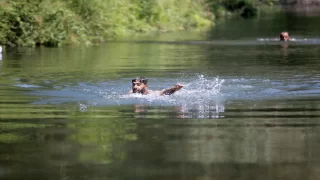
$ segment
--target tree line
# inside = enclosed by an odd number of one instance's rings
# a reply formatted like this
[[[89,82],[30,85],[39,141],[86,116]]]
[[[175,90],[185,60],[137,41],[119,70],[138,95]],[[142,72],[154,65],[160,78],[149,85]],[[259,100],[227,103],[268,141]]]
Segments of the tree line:
[[[8,46],[34,46],[38,45],[53,46],[60,46],[66,44],[88,44],[99,43],[107,40],[138,33],[147,33],[153,31],[159,31],[164,32],[191,29],[204,29],[214,26],[216,19],[235,14],[245,18],[257,16],[258,8],[261,4],[268,4],[276,2],[278,0],[170,0],[70,0],[0,0],[0,44]]]

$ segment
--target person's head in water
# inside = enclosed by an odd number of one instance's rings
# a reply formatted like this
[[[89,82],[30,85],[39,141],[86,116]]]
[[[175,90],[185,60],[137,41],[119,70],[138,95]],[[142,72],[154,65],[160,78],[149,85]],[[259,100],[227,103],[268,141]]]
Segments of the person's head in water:
[[[133,93],[137,93],[146,94],[148,90],[148,79],[140,77],[136,77],[138,78],[132,79],[132,91]]]
[[[289,39],[289,33],[287,32],[281,32],[280,35],[280,40],[283,41],[289,41],[290,37]]]

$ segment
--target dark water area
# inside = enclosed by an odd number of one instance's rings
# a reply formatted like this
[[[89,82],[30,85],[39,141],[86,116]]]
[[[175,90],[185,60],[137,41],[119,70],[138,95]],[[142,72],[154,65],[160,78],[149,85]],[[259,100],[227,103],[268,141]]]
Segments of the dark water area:
[[[219,23],[210,33],[180,32],[109,42],[105,44],[91,47],[74,46],[58,48],[30,48],[6,49],[1,56],[0,65],[0,179],[149,179],[219,179],[226,180],[241,179],[280,180],[291,179],[318,179],[320,162],[320,68],[319,16],[307,16],[302,13],[294,14],[290,12],[274,12],[249,20],[231,19]],[[177,83],[185,84],[184,88],[171,96],[144,95],[128,94],[131,88],[131,78],[142,76],[149,78],[149,88],[154,90],[167,88]],[[284,30],[289,31],[293,40],[289,42],[278,42],[278,34]]]

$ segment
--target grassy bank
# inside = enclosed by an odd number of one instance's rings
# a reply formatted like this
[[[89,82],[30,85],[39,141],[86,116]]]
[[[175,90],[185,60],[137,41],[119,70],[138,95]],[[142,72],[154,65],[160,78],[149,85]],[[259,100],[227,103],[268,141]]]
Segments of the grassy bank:
[[[0,0],[0,44],[11,46],[33,46],[37,45],[56,46],[67,44],[89,44],[101,42],[106,40],[137,33],[145,33],[153,31],[173,31],[189,29],[204,29],[213,26],[216,18],[222,17],[231,14],[228,12],[236,12],[244,17],[254,16],[256,14],[255,1],[251,0],[151,0],[79,0]]]

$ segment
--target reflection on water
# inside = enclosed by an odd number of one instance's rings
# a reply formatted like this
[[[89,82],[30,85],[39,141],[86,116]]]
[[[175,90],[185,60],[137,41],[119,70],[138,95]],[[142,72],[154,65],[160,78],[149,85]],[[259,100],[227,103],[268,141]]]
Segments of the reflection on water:
[[[274,29],[264,29],[275,21],[284,22],[284,16],[277,14],[269,19],[258,21],[253,20],[232,22],[229,26],[217,26],[210,37],[221,36],[211,39],[193,35],[183,37],[177,34],[171,37],[169,33],[152,40],[112,42],[94,47],[35,48],[20,49],[16,51],[6,51],[5,57],[0,62],[0,179],[138,179],[223,179],[227,180],[240,179],[315,179],[319,178],[320,122],[320,86],[319,51],[317,37],[316,24],[311,24],[312,31],[305,34],[301,27],[306,19],[299,17],[291,17],[298,26],[290,25],[296,41],[288,42],[273,41],[273,37],[283,30],[283,24]],[[131,78],[141,76],[149,78],[149,89],[156,90],[166,88],[178,83],[185,84],[184,88],[170,96],[160,96],[128,94],[131,87]],[[319,22],[308,18],[310,22]],[[252,27],[251,33],[247,28]]]
[[[207,105],[206,104],[200,105],[201,104],[188,106],[188,105],[175,106],[165,107],[158,107],[158,109],[153,109],[155,108],[149,105],[140,104],[136,104],[132,107],[134,107],[135,117],[138,118],[149,118],[147,119],[154,118],[167,117],[179,119],[205,119],[222,118],[223,116],[224,115],[219,115],[224,112],[224,106],[220,104],[215,104],[211,103],[213,104]]]

